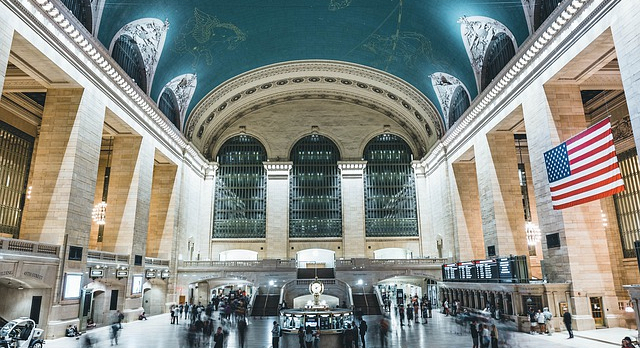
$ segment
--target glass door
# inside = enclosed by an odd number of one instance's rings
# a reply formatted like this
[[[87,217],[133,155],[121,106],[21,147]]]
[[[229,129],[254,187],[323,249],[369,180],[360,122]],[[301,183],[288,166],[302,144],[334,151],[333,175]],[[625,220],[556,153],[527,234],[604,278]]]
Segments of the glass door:
[[[590,300],[592,316],[594,320],[596,327],[602,327],[605,325],[604,320],[604,316],[602,306],[602,298],[600,297],[590,297]]]

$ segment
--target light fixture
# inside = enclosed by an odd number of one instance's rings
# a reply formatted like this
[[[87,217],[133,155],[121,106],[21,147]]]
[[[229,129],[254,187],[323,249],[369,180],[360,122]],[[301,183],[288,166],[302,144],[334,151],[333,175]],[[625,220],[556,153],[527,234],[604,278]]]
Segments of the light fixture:
[[[99,225],[105,225],[106,221],[106,210],[107,204],[105,201],[101,201],[101,202],[95,205],[92,212],[92,217],[93,221],[97,223]]]
[[[532,222],[528,221],[525,224],[525,228],[527,241],[528,245],[532,246],[537,244],[541,239],[541,232],[537,225]]]

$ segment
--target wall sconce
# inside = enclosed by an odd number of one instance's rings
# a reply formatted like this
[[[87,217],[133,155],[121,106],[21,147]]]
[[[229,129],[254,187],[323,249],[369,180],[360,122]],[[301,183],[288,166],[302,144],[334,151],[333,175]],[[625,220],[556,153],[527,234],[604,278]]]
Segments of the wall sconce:
[[[119,281],[120,280],[124,278],[128,278],[128,276],[129,272],[127,268],[123,266],[124,267],[119,267],[116,271],[116,277]]]
[[[163,270],[161,273],[161,278],[164,280],[170,277],[170,271],[168,270]]]
[[[96,267],[90,269],[90,277],[92,280],[96,280],[98,278],[103,278],[104,276],[104,267],[100,266],[96,266]]]
[[[157,274],[155,269],[149,269],[145,271],[145,278],[148,280],[154,278],[156,278]]]

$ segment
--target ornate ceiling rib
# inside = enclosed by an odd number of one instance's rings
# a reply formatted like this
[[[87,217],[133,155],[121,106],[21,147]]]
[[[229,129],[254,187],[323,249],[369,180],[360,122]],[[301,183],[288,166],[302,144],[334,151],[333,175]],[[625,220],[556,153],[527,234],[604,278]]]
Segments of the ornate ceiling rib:
[[[380,71],[354,64],[334,61],[296,61],[269,66],[246,73],[226,82],[208,94],[194,109],[187,122],[185,129],[187,138],[206,155],[219,134],[235,120],[262,107],[296,99],[319,99],[336,100],[363,105],[394,119],[411,134],[420,154],[424,155],[444,132],[444,126],[434,104],[416,89],[402,80]]]

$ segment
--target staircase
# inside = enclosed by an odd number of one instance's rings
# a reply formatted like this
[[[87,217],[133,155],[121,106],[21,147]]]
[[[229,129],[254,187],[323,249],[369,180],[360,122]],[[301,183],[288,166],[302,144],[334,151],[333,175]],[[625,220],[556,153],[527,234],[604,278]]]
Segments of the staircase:
[[[279,295],[272,294],[270,295],[256,295],[256,296],[251,314],[253,316],[276,316],[278,313],[278,307]]]
[[[380,307],[377,298],[374,293],[368,293],[364,294],[353,294],[354,310],[356,313],[359,312],[364,315],[381,315]]]

